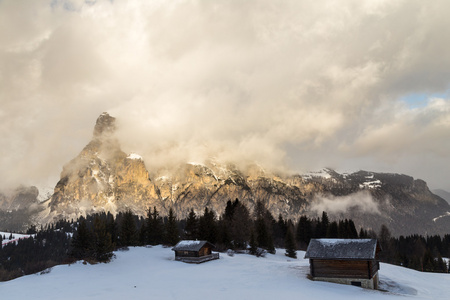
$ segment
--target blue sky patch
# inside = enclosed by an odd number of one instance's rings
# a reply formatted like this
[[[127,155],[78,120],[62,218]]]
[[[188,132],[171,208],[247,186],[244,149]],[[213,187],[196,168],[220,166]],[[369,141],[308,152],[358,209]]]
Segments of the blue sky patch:
[[[421,108],[427,106],[429,99],[434,98],[443,98],[445,99],[449,97],[450,91],[449,89],[448,91],[447,91],[443,93],[412,93],[407,95],[400,98],[400,102],[401,101],[405,102],[408,106],[408,107],[412,109],[415,108]]]

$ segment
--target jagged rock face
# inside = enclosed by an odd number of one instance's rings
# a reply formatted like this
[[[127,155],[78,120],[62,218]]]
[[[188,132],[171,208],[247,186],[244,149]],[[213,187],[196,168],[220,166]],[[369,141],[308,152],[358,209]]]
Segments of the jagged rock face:
[[[115,118],[109,115],[108,113],[104,112],[99,117],[96,122],[94,129],[94,134],[93,132],[94,139],[99,139],[112,138],[114,134],[116,128],[115,123]]]
[[[340,174],[332,170],[326,169],[321,172],[294,176],[272,174],[255,165],[251,165],[241,169],[231,164],[223,164],[213,161],[203,164],[187,163],[174,170],[156,171],[150,176],[142,158],[135,154],[128,155],[121,150],[119,143],[114,136],[115,119],[104,112],[99,118],[96,123],[92,140],[77,157],[64,166],[60,180],[57,184],[49,205],[51,212],[46,221],[63,217],[69,218],[98,211],[107,211],[116,212],[128,209],[144,216],[147,208],[155,206],[164,216],[172,207],[180,219],[187,216],[191,208],[200,215],[207,206],[219,215],[224,211],[227,201],[237,198],[252,210],[257,200],[263,201],[275,217],[279,215],[296,220],[303,214],[313,217],[321,215],[323,209],[327,211],[331,219],[344,218],[352,218],[358,225],[378,231],[381,225],[386,224],[396,235],[417,233],[426,234],[437,233],[441,234],[450,232],[450,217],[442,217],[450,208],[449,204],[429,191],[425,182],[405,175],[374,173],[362,171],[351,174]]]
[[[51,211],[57,216],[72,217],[97,211],[110,211],[114,213],[128,208],[138,213],[143,213],[145,206],[140,205],[150,199],[158,199],[156,193],[142,159],[136,155],[127,155],[121,150],[118,141],[114,138],[115,119],[104,112],[99,118],[96,123],[92,140],[81,152],[77,157],[64,166],[60,180],[57,184],[50,202]]]
[[[284,183],[275,179],[267,177],[259,177],[255,178],[244,174],[233,165],[221,166],[212,163],[207,165],[193,164],[186,164],[176,171],[172,177],[168,176],[159,177],[155,179],[155,186],[166,209],[171,206],[174,208],[177,213],[178,217],[186,217],[192,207],[198,213],[202,213],[205,207],[209,207],[219,214],[222,213],[228,200],[233,200],[237,198],[244,201],[251,209],[257,200],[264,201],[269,208],[275,213],[281,213],[287,216],[292,211],[298,210],[306,200],[299,196],[296,187],[288,186]]]

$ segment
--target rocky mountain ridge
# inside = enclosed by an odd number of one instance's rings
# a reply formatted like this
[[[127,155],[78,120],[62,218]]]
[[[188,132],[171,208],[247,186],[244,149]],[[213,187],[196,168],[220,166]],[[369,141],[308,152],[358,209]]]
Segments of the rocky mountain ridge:
[[[104,112],[97,120],[92,139],[79,155],[65,165],[51,197],[40,205],[40,212],[32,214],[35,223],[51,222],[60,218],[74,218],[78,216],[101,211],[109,211],[113,213],[129,209],[143,216],[149,207],[156,207],[164,216],[172,207],[179,218],[185,218],[192,207],[200,215],[206,206],[215,211],[218,216],[222,213],[228,200],[238,199],[247,205],[251,210],[257,201],[263,201],[275,217],[280,214],[285,218],[296,220],[303,214],[313,217],[327,211],[331,219],[350,218],[358,225],[378,231],[382,224],[386,224],[395,235],[420,234],[444,234],[450,232],[450,206],[446,201],[430,192],[425,182],[406,175],[361,171],[349,174],[342,174],[330,169],[299,175],[274,174],[255,164],[242,166],[211,160],[204,163],[185,163],[174,170],[148,171],[142,157],[135,153],[127,154],[121,150],[119,141],[114,137],[115,125],[115,118]]]

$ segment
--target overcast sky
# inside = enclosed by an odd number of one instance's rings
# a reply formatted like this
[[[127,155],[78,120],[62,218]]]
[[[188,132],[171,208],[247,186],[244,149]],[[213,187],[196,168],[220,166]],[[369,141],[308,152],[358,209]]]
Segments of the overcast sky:
[[[450,192],[450,17],[450,0],[350,1],[273,0],[251,1],[153,1],[149,0],[107,1],[43,1],[0,0],[0,188],[10,187],[16,184],[56,184],[63,165],[76,156],[91,139],[96,118],[105,111],[116,117],[120,129],[118,135],[124,151],[142,154],[151,172],[161,166],[189,161],[201,162],[209,157],[241,163],[252,160],[269,169],[303,172],[328,167],[343,171],[365,170],[402,173],[426,180],[431,188],[443,188]]]

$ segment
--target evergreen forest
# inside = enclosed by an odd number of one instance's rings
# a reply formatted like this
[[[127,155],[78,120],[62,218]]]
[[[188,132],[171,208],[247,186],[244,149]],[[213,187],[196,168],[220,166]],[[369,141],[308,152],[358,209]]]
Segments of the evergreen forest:
[[[17,277],[38,272],[49,272],[51,267],[60,264],[69,264],[81,260],[85,263],[107,263],[113,258],[113,250],[125,251],[131,246],[158,245],[173,246],[182,239],[199,240],[207,240],[215,245],[217,251],[225,251],[229,249],[259,256],[266,252],[275,253],[275,248],[283,248],[287,257],[296,258],[296,250],[306,250],[311,238],[377,238],[382,248],[380,255],[381,261],[422,271],[435,272],[448,272],[449,267],[442,257],[450,258],[450,234],[443,236],[423,236],[419,235],[392,237],[387,226],[381,224],[378,232],[362,228],[358,231],[352,219],[330,221],[326,212],[316,219],[302,216],[297,220],[284,219],[281,214],[275,219],[262,202],[257,202],[253,213],[237,199],[234,201],[228,201],[224,213],[219,216],[207,207],[200,215],[191,209],[187,219],[177,220],[171,208],[167,216],[162,217],[155,207],[149,208],[145,217],[139,217],[130,211],[122,212],[114,216],[110,213],[100,213],[78,218],[77,220],[63,220],[39,229],[34,226],[30,227],[27,232],[32,237],[7,244],[0,248],[0,281],[10,280]],[[0,235],[0,242],[10,237]]]

